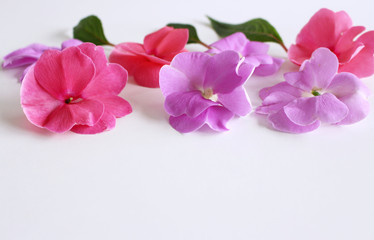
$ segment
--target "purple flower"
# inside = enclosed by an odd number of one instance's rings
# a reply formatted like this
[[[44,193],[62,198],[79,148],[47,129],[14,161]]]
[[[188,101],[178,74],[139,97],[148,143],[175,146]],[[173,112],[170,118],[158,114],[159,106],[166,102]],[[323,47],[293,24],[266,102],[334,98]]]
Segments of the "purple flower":
[[[242,32],[237,32],[222,39],[210,45],[212,48],[207,51],[206,52],[215,54],[227,50],[232,50],[237,52],[241,54],[244,58],[246,63],[253,65],[255,68],[254,74],[260,76],[266,76],[271,75],[277,72],[284,61],[283,59],[275,58],[272,57],[267,54],[269,47],[269,45],[261,42],[249,41],[246,37]]]
[[[339,65],[336,55],[326,48],[319,48],[313,52],[311,59],[303,62],[299,72],[293,72],[287,73],[284,75],[286,82],[282,82],[272,87],[262,89],[260,92],[260,97],[263,101],[262,105],[256,109],[256,113],[268,115],[268,119],[272,124],[275,129],[286,132],[297,133],[309,132],[318,128],[321,122],[332,124],[351,124],[361,120],[366,117],[369,111],[369,103],[367,99],[370,90],[361,82],[359,78],[351,73],[337,73]]]
[[[225,51],[212,56],[210,54],[199,52],[187,52],[178,54],[172,61],[170,65],[163,66],[160,72],[160,87],[165,99],[165,110],[170,116],[169,123],[178,131],[183,133],[195,131],[206,124],[215,131],[223,131],[228,130],[226,124],[233,116],[246,116],[251,110],[251,106],[246,92],[243,87],[244,82],[248,79],[253,70],[253,66],[241,62],[239,54],[233,51]]]
[[[35,64],[42,54],[45,51],[49,49],[59,49],[55,47],[49,47],[42,44],[35,43],[23,48],[19,49],[12,52],[4,57],[4,61],[1,68],[6,69],[19,68],[23,69],[22,74],[19,81],[22,81],[24,77],[33,64]],[[75,46],[83,43],[79,40],[71,39],[62,43],[61,49],[64,49],[70,46]]]

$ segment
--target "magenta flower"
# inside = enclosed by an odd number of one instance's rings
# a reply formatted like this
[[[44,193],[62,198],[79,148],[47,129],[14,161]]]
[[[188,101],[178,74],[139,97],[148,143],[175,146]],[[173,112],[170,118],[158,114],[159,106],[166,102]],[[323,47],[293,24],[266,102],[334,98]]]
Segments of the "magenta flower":
[[[24,79],[21,88],[21,103],[25,114],[30,122],[39,127],[45,128],[53,132],[62,133],[70,130],[77,133],[88,134],[92,134],[97,133],[114,128],[116,122],[115,118],[122,117],[132,112],[130,104],[118,95],[125,86],[127,81],[127,71],[117,64],[108,64],[103,48],[90,43],[84,43],[80,45],[69,47],[61,51],[57,50],[46,50],[34,66],[29,70]]]
[[[36,43],[28,46],[14,51],[10,53],[4,57],[4,61],[2,64],[2,68],[5,69],[19,68],[22,69],[22,73],[20,77],[20,81],[22,81],[27,72],[34,63],[39,59],[43,52],[49,49],[59,49],[55,47],[49,47],[45,45]],[[62,43],[61,49],[71,46],[75,46],[83,43],[79,40],[75,39],[70,39]]]
[[[319,48],[312,54],[311,59],[304,62],[300,68],[300,72],[292,72],[284,74],[286,82],[282,82],[272,87],[262,89],[260,92],[260,97],[263,101],[262,105],[256,109],[257,113],[267,115],[274,128],[281,131],[295,133],[299,133],[311,131],[319,127],[321,122],[332,124],[351,124],[361,120],[366,117],[369,111],[369,103],[367,99],[370,90],[364,85],[360,79],[351,73],[337,73],[339,63],[337,57],[328,48]]]
[[[288,53],[289,59],[296,64],[301,65],[305,60],[309,59],[314,50],[318,48],[323,47],[330,49],[337,57],[339,61],[339,72],[350,72],[361,78],[371,76],[374,72],[374,31],[366,32],[359,36],[366,28],[362,26],[352,26],[352,21],[346,12],[342,11],[336,13],[328,9],[322,9],[315,13],[312,17],[299,33],[296,40],[296,44],[291,46]]]
[[[127,42],[116,45],[114,50],[111,53],[108,61],[119,64],[128,70],[130,76],[133,76],[135,81],[140,85],[146,87],[155,88],[159,88],[159,72],[162,66],[170,64],[170,62],[178,53],[187,51],[184,48],[188,40],[188,29],[175,29],[171,27],[163,27],[157,31],[147,35],[144,39],[144,44]]]
[[[237,52],[244,57],[244,62],[252,65],[255,67],[254,74],[260,76],[266,76],[271,75],[277,72],[284,61],[283,59],[275,58],[272,57],[267,54],[269,47],[269,45],[265,43],[253,41],[249,41],[243,33],[237,32],[218,41],[210,45],[212,48],[205,52],[216,54],[226,50],[232,50]]]
[[[200,52],[188,52],[178,54],[172,61],[170,65],[162,67],[160,74],[160,87],[165,99],[165,110],[170,116],[169,121],[173,128],[180,132],[184,133],[194,131],[206,124],[215,131],[223,131],[228,130],[226,124],[234,115],[243,116],[247,115],[251,110],[251,106],[246,92],[243,87],[244,82],[248,79],[253,70],[253,66],[241,62],[239,54],[233,51],[225,51],[213,56],[209,54]]]

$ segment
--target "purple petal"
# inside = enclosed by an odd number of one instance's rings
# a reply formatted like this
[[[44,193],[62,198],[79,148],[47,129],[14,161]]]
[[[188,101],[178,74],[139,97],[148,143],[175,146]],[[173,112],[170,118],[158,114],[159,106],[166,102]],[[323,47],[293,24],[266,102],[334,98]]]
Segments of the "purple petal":
[[[185,114],[177,117],[171,116],[170,115],[169,122],[170,124],[173,128],[182,133],[186,133],[194,131],[202,127],[205,123],[207,116],[207,111],[204,112],[198,116],[193,118],[186,115]]]
[[[36,62],[44,51],[48,49],[53,49],[49,47],[41,44],[32,44],[24,48],[22,48],[12,52],[4,57],[4,61],[2,65],[4,69],[14,68],[18,67],[32,64]]]
[[[269,114],[277,112],[282,108],[288,104],[296,99],[296,97],[286,92],[276,91],[277,92],[273,92],[270,94],[264,99],[263,100],[262,105],[256,108],[256,113],[263,114]]]
[[[244,49],[244,48],[249,41],[246,37],[242,32],[237,32],[226,37],[210,45],[212,48],[205,52],[210,53],[219,53],[226,50],[231,50],[242,53]]]
[[[351,73],[339,73],[332,79],[331,83],[326,90],[327,90],[333,94],[338,98],[349,96],[358,93],[356,92],[360,92],[367,96],[371,93],[370,92],[368,88],[358,77]]]
[[[73,46],[77,46],[83,43],[83,42],[77,39],[71,39],[64,41],[61,45],[61,50],[65,49],[65,48]]]
[[[208,62],[211,57],[209,54],[200,52],[185,52],[177,55],[172,61],[170,66],[182,72],[187,78],[195,88],[195,89],[202,88],[207,67]],[[173,86],[181,78],[175,79],[170,77],[166,78],[162,81],[173,81]]]
[[[318,119],[317,112],[317,97],[313,97],[309,98],[300,98],[296,99],[288,104],[284,107],[284,111],[288,118],[293,122],[298,125],[300,125],[304,126],[309,125],[316,121]]]
[[[227,109],[235,114],[240,116],[244,116],[248,114],[251,110],[251,105],[249,99],[245,90],[243,87],[239,87],[230,93],[224,94],[218,94],[218,101]]]
[[[230,111],[223,107],[217,106],[212,106],[214,107],[210,107],[207,111],[207,117],[206,122],[213,130],[218,131],[225,131],[229,130],[226,126],[226,124],[230,119],[234,117],[234,114]]]
[[[292,85],[296,87],[300,88],[306,91],[312,90],[313,88],[324,89],[329,85],[332,79],[337,72],[339,64],[338,60],[335,54],[326,48],[319,48],[314,51],[310,60],[304,61],[301,67],[299,72],[295,72],[287,73],[284,76],[287,82]]]
[[[348,107],[331,93],[326,93],[322,95],[315,97],[317,100],[317,115],[319,119],[323,122],[330,123],[335,123],[339,122],[347,116],[349,111]]]
[[[268,53],[269,45],[267,44],[262,42],[252,41],[247,40],[247,43],[244,48],[241,54],[246,57],[247,56],[255,55],[270,56],[266,54]]]
[[[162,93],[165,97],[173,93],[182,92],[193,90],[193,88],[190,81],[184,73],[177,69],[173,67],[166,65],[164,65],[161,69],[159,75],[159,82]]]
[[[217,54],[210,58],[208,67],[206,71],[205,80],[203,84],[203,89],[213,89],[214,93],[228,93],[232,91],[236,88],[244,83],[247,79],[243,78],[237,74],[236,70],[238,66],[240,58],[239,59],[239,54],[233,51],[224,51],[224,52]]]
[[[277,58],[273,58],[273,62],[270,64],[262,64],[257,67],[256,68],[254,72],[255,75],[260,76],[267,76],[272,75],[279,71],[279,70],[281,66],[284,61],[284,59]]]
[[[309,125],[304,126],[298,125],[291,121],[287,116],[284,111],[284,109],[281,109],[281,110],[273,114],[269,115],[268,119],[274,128],[275,129],[283,132],[294,133],[303,133],[312,131],[316,129],[320,126],[320,121],[318,121],[318,120],[313,123]]]
[[[294,87],[288,83],[286,82],[282,82],[270,87],[264,88],[260,90],[259,95],[262,100],[264,100],[266,97],[275,92],[284,92],[297,98],[300,97],[301,97],[302,91],[301,89]]]
[[[363,119],[368,115],[370,108],[370,104],[367,99],[360,94],[353,94],[355,95],[345,96],[338,99],[345,104],[349,110],[348,114],[342,121],[338,122],[339,126],[341,124],[352,124],[359,121]]]
[[[200,91],[194,90],[196,91],[184,92],[180,93],[178,92],[171,94],[166,97],[164,106],[167,113],[173,116],[179,116],[183,114],[193,118],[198,116],[208,108],[212,106],[219,105],[219,104],[213,101],[205,99],[202,95]]]

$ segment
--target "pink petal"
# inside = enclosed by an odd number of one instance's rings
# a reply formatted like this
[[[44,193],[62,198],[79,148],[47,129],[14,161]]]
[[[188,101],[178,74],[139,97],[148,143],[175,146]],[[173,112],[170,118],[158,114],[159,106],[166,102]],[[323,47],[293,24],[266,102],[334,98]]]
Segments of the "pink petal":
[[[188,78],[192,85],[196,88],[202,88],[203,86],[204,78],[206,74],[206,70],[211,56],[208,54],[200,52],[188,52],[186,53],[181,53],[176,56],[173,60],[170,66],[180,71]]]
[[[364,47],[363,43],[357,41],[353,41],[356,36],[365,30],[365,28],[360,26],[356,26],[349,29],[348,31],[344,32],[340,39],[338,41],[335,47],[334,52],[337,56],[341,64],[344,63],[348,62],[353,57]]]
[[[359,121],[363,119],[368,115],[370,108],[370,104],[368,100],[360,94],[353,94],[355,95],[345,96],[338,99],[345,104],[348,107],[349,111],[348,115],[341,121],[337,123],[340,124],[352,124]]]
[[[105,105],[105,112],[109,113],[114,116],[118,118],[123,117],[131,113],[132,112],[132,108],[130,104],[125,100],[122,98],[118,96],[112,95],[107,95],[103,96],[98,96],[96,99]]]
[[[293,122],[288,118],[283,109],[279,111],[275,112],[275,113],[268,116],[268,119],[272,125],[274,129],[284,132],[293,133],[303,133],[312,131],[316,129],[320,126],[320,121],[318,121],[318,120],[313,123],[309,125],[304,126],[298,125]]]
[[[227,109],[233,113],[240,116],[244,116],[251,112],[251,105],[249,99],[245,90],[243,87],[239,87],[230,93],[224,94],[218,94],[218,101]]]
[[[226,126],[226,124],[230,119],[234,117],[234,115],[235,114],[223,107],[217,106],[212,106],[214,107],[210,107],[207,111],[207,117],[206,122],[213,130],[218,131],[225,131],[229,130]]]
[[[151,55],[153,54],[161,58],[166,59],[170,61],[175,55],[183,50],[188,40],[188,33],[189,33],[188,29],[175,29],[171,27],[165,27],[152,34],[147,35],[144,40],[144,47],[147,53]]]
[[[74,103],[66,104],[66,107],[70,110],[74,123],[78,125],[85,125],[92,126],[98,122],[102,116],[104,112],[104,104],[96,100],[90,99],[84,99],[78,103]]]
[[[94,45],[95,44],[89,43],[88,42],[86,43],[81,44],[77,47],[81,50],[81,52],[90,58],[93,62],[95,66],[95,68],[96,74],[100,74],[100,73],[106,66],[108,61],[105,54],[104,49],[103,47]]]
[[[244,83],[248,79],[240,77],[236,72],[236,69],[238,65],[239,61],[239,54],[233,51],[225,51],[215,55],[210,58],[208,67],[207,68],[205,76],[205,80],[203,84],[203,89],[209,89],[207,88],[213,89],[214,93],[228,93],[232,91],[236,88]]]
[[[70,130],[73,132],[81,134],[95,134],[110,130],[114,128],[116,124],[116,120],[114,116],[111,114],[105,111],[102,117],[96,124],[92,126],[82,125],[76,125]]]
[[[171,116],[170,115],[169,122],[170,124],[173,128],[182,133],[186,133],[194,131],[202,127],[205,123],[207,116],[207,111],[204,112],[198,116],[193,118],[186,115],[185,114],[177,117]]]
[[[183,114],[193,118],[198,116],[208,108],[212,106],[219,105],[219,104],[213,101],[205,99],[202,95],[200,91],[194,90],[196,91],[184,92],[179,92],[173,93],[167,96],[165,100],[165,109],[167,113],[173,116],[179,116]]]
[[[54,110],[48,117],[42,126],[53,132],[59,133],[63,133],[70,130],[75,124],[76,124],[74,120],[71,112],[68,106],[68,104],[65,104]]]
[[[154,88],[158,88],[159,86],[159,74],[160,70],[163,65],[151,62],[145,61],[136,66],[136,67],[134,71],[134,80],[140,85],[145,87]]]
[[[160,69],[159,80],[160,88],[162,92],[162,94],[166,97],[172,93],[189,91],[194,89],[191,85],[190,81],[184,73],[177,69],[173,67],[166,65],[165,65]]]
[[[56,108],[60,108],[64,103],[58,100],[53,97],[40,86],[36,81],[34,74],[34,68],[31,68],[26,75],[21,86],[21,104],[24,112],[28,120],[35,125],[42,128],[44,123],[48,117]]]
[[[314,49],[307,47],[306,47],[299,45],[292,44],[289,49],[288,54],[288,58],[294,63],[298,65],[300,65],[306,60],[310,59],[310,55],[311,56]]]
[[[62,100],[69,96],[73,96],[74,97],[79,96],[82,91],[92,79],[95,73],[95,67],[90,58],[85,55],[76,47],[71,47],[60,52],[56,50],[47,50],[41,57],[35,66],[35,77],[38,83],[50,94],[56,98]]]
[[[132,53],[119,51],[117,45],[115,49],[111,52],[109,58],[109,62],[118,64],[125,68],[128,72],[129,75],[133,77],[135,70],[140,63],[141,65],[144,61],[148,61],[144,56],[138,55]]]

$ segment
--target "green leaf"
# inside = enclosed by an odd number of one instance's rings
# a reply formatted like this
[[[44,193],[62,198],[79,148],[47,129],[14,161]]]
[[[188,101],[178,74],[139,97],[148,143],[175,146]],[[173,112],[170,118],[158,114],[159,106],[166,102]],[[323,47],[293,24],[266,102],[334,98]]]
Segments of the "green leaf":
[[[189,24],[188,24],[170,23],[166,25],[171,27],[178,28],[184,28],[189,30],[189,38],[187,43],[201,43],[201,41],[198,36],[197,33],[196,28],[193,26]]]
[[[253,41],[266,42],[274,42],[280,44],[287,52],[287,49],[284,44],[282,39],[276,29],[267,21],[263,19],[259,18],[253,19],[244,23],[240,24],[229,24],[220,22],[210,17],[207,17],[210,21],[213,28],[218,35],[222,37],[225,37],[234,33],[239,32],[243,32],[247,38]]]
[[[101,21],[97,16],[91,15],[90,15],[79,22],[77,26],[74,27],[73,32],[73,37],[80,40],[84,42],[90,42],[95,44],[96,45],[113,45],[105,37]]]

